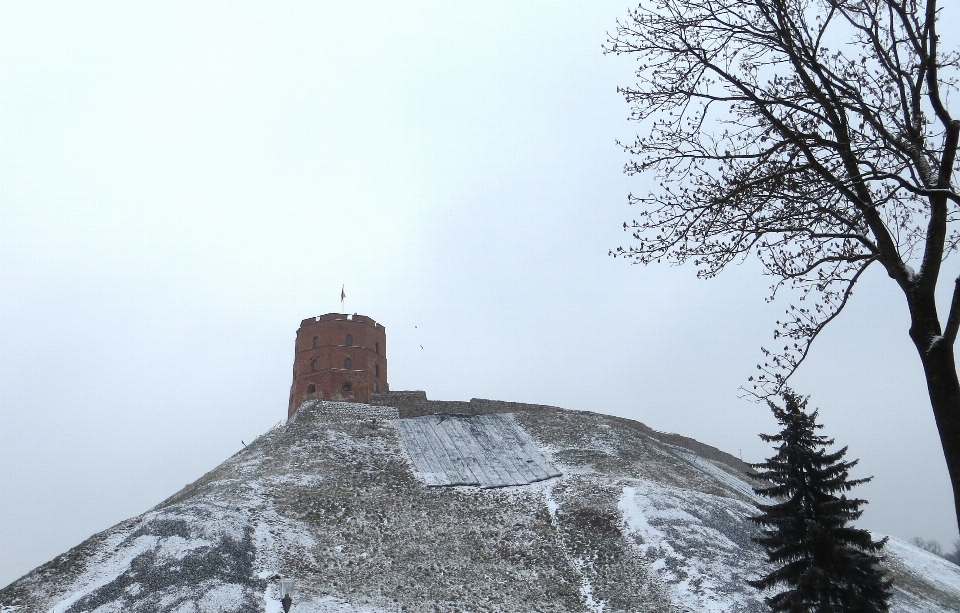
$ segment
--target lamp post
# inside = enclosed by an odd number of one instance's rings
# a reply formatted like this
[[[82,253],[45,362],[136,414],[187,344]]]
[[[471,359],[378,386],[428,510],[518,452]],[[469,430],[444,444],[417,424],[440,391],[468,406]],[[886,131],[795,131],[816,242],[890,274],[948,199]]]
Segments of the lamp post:
[[[280,580],[280,590],[281,602],[284,612],[285,613],[289,613],[292,603],[292,595],[294,587],[294,579],[285,578]]]

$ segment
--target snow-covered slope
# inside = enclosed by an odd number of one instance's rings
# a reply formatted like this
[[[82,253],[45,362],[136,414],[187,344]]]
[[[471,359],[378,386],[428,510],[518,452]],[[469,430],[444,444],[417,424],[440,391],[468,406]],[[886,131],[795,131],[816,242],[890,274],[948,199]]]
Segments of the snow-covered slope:
[[[278,612],[277,575],[296,578],[293,612],[482,611],[677,611],[763,611],[762,595],[744,583],[766,569],[762,551],[751,541],[754,498],[734,459],[685,438],[660,435],[635,422],[596,414],[557,410],[518,411],[509,418],[536,443],[538,453],[563,475],[524,485],[499,488],[426,486],[405,446],[392,411],[383,407],[314,403],[151,511],[102,532],[0,591],[1,612]],[[896,587],[893,611],[960,611],[960,568],[909,545],[892,539],[885,553]]]

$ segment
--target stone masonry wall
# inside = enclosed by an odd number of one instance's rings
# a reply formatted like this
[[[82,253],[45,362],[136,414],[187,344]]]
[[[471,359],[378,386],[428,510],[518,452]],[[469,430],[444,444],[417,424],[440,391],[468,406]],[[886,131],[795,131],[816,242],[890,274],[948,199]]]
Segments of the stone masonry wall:
[[[371,404],[379,406],[392,406],[397,408],[401,418],[443,413],[452,414],[477,415],[531,411],[551,411],[562,410],[557,407],[542,405],[474,398],[469,401],[452,401],[428,400],[425,391],[391,391],[371,394]]]
[[[399,418],[398,410],[394,407],[382,407],[350,402],[331,402],[314,399],[302,403],[291,419],[296,420],[298,415],[302,412],[307,412],[328,417],[334,417],[349,420],[389,420]]]

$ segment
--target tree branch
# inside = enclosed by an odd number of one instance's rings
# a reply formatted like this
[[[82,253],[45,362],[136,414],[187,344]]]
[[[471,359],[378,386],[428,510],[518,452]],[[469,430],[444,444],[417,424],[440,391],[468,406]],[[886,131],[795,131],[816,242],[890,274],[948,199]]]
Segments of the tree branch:
[[[954,289],[946,327],[942,336],[944,341],[952,345],[955,343],[960,325],[960,276],[955,281],[955,285]]]

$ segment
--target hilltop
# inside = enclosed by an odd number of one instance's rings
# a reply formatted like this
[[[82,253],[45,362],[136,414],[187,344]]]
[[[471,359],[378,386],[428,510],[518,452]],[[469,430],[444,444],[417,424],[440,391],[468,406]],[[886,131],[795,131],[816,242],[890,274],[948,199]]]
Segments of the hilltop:
[[[149,511],[98,534],[0,590],[2,613],[154,612],[279,611],[277,576],[297,579],[292,612],[389,611],[658,611],[763,612],[762,595],[744,583],[765,571],[764,553],[751,540],[755,499],[744,464],[729,454],[681,436],[659,433],[635,421],[593,413],[491,401],[433,404],[424,397],[391,395],[372,405],[315,401],[304,403],[287,423],[278,425],[204,476]],[[960,599],[960,568],[903,542],[891,538],[885,563],[895,581],[894,611],[954,612]]]

